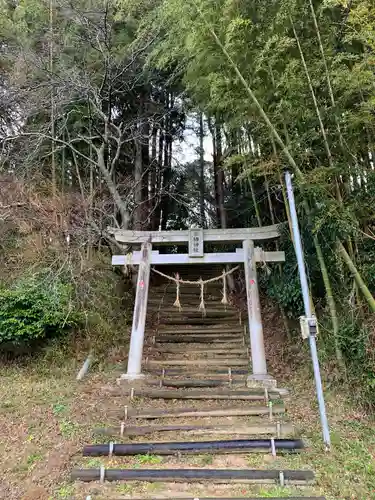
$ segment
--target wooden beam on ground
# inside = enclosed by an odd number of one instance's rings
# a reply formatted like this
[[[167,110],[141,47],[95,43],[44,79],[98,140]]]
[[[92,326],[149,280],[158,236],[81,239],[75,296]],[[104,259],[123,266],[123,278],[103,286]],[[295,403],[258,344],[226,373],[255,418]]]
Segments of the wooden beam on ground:
[[[306,497],[307,496],[299,497],[290,497],[292,496],[284,497],[268,497],[267,495],[267,500],[326,500],[326,497],[310,497],[312,496]],[[204,497],[199,500],[259,500],[260,497]],[[197,500],[197,498],[189,497],[184,497],[179,500]],[[150,498],[135,498],[132,500],[150,500]],[[171,500],[171,498],[158,498],[158,500]],[[94,498],[90,496],[85,499],[88,500],[94,500]],[[177,500],[176,498],[172,500]],[[102,500],[102,498],[99,499]]]
[[[166,368],[152,368],[147,370],[148,373],[151,374],[163,376],[195,377],[197,375],[204,377],[210,376],[210,374],[214,374],[217,378],[224,377],[228,378],[229,370],[228,368],[215,368],[209,367],[204,370],[200,368],[195,370],[194,367],[168,367]],[[232,376],[241,377],[248,375],[248,370],[244,368],[235,367],[230,369],[230,373]],[[277,390],[275,387],[273,390]]]
[[[326,500],[326,497],[310,497],[312,496],[306,497],[307,496],[299,497],[290,497],[292,496],[284,497],[268,497],[267,495],[267,500]],[[199,500],[259,500],[260,497],[204,497]],[[197,498],[189,497],[184,497],[179,500],[197,500]],[[150,498],[135,498],[132,500],[150,500]],[[171,500],[171,498],[158,498],[158,500]],[[86,498],[86,500],[94,500],[92,496]],[[177,500],[176,498],[172,500]]]
[[[281,476],[286,485],[293,484],[304,484],[313,482],[315,478],[314,472],[309,470],[298,471],[298,470],[278,470],[220,469],[126,469],[103,469],[96,468],[92,469],[73,469],[71,476],[72,480],[79,480],[87,482],[99,480],[102,474],[102,481],[135,481],[158,482],[177,482],[181,483],[202,482],[207,481],[217,483],[237,483],[244,484],[248,483],[269,484],[274,484],[280,482]]]
[[[209,347],[204,349],[189,349],[189,352],[182,348],[168,349],[167,347],[164,349],[157,349],[153,348],[149,353],[150,358],[154,354],[163,356],[167,354],[182,354],[189,355],[194,354],[200,356],[211,356],[219,359],[223,356],[227,356],[231,358],[234,356],[238,358],[248,358],[248,352],[245,347],[236,349],[210,349]]]
[[[109,227],[108,232],[113,235],[117,242],[131,244],[141,244],[150,240],[154,244],[187,244],[189,241],[189,231],[140,231],[126,230]],[[240,242],[245,239],[257,240],[266,240],[278,238],[281,235],[277,225],[270,225],[261,227],[249,228],[227,229],[205,229],[203,232],[203,240],[207,242]]]
[[[190,317],[186,318],[182,317],[171,317],[170,319],[162,320],[161,325],[213,325],[217,324],[217,318],[209,317],[205,317]],[[236,317],[223,320],[223,318],[221,321],[222,326],[239,325],[238,319]]]
[[[138,397],[156,399],[173,399],[196,400],[238,400],[259,401],[263,401],[266,399],[275,400],[280,399],[280,394],[269,391],[266,397],[265,392],[246,390],[225,390],[208,392],[188,390],[170,390],[142,389],[132,389],[131,393],[133,397]],[[114,395],[112,391],[110,395]]]
[[[202,348],[191,348],[187,351],[182,347],[177,346],[167,347],[158,347],[152,346],[153,352],[157,352],[161,354],[203,354],[212,355],[217,354],[219,355],[224,354],[243,355],[247,355],[248,353],[247,349],[243,347],[241,348],[231,348],[225,347],[221,349],[219,348],[206,347]]]
[[[282,437],[291,436],[295,435],[295,427],[290,423],[277,423],[262,421],[258,423],[235,426],[233,424],[219,425],[162,425],[153,425],[127,426],[124,421],[118,427],[100,428],[94,429],[94,434],[99,435],[112,436],[131,437],[142,436],[150,434],[169,432],[179,432],[197,435],[205,435],[209,434],[222,435],[268,435]]]
[[[191,455],[206,453],[215,454],[238,454],[255,452],[260,453],[270,453],[273,445],[278,453],[296,453],[305,448],[303,441],[300,439],[289,439],[265,438],[263,439],[243,439],[196,441],[181,441],[159,442],[133,443],[121,443],[85,445],[83,449],[83,456],[132,456],[149,454],[156,455],[174,455],[178,454]]]
[[[145,367],[174,366],[225,366],[231,367],[240,366],[249,366],[250,362],[248,359],[243,360],[234,358],[232,359],[209,359],[203,358],[201,359],[193,359],[195,360],[187,359],[159,360],[149,360],[145,362]]]
[[[238,318],[239,314],[238,310],[230,308],[231,309],[224,309],[224,307],[221,309],[206,308],[204,313],[196,307],[193,308],[189,307],[185,307],[180,310],[177,307],[169,306],[163,307],[162,313],[170,315],[170,313],[180,316],[188,315],[191,316],[200,316],[204,315],[206,317],[212,315],[219,316],[217,317],[235,316]],[[174,294],[175,296],[175,289]]]
[[[241,325],[232,326],[220,325],[222,326],[217,328],[213,325],[208,326],[192,325],[188,328],[180,328],[168,326],[169,325],[160,324],[157,331],[160,334],[193,335],[197,334],[200,335],[211,335],[224,334],[224,336],[230,334],[239,335],[243,336],[244,329]]]
[[[170,368],[166,367],[165,370],[164,376],[173,377],[181,377],[200,378],[204,380],[208,378],[213,379],[220,379],[224,381],[228,381],[230,379],[234,381],[240,381],[246,383],[248,374],[248,369],[244,369],[237,373],[238,367],[230,368],[231,373],[229,377],[228,371],[228,367],[226,373],[220,369],[216,369],[212,367],[201,368],[187,367],[174,372],[174,368]],[[162,368],[159,369],[155,368],[153,369],[148,369],[147,373],[151,375],[158,375],[163,376],[163,370]]]
[[[238,345],[243,345],[243,337],[239,335],[181,335],[161,335],[159,334],[156,338],[159,343],[206,343],[209,341],[215,342],[217,344],[222,343],[226,344],[229,342],[234,344],[237,340]]]
[[[247,407],[210,408],[204,409],[191,408],[153,409],[135,409],[125,406],[121,412],[117,412],[121,420],[133,418],[150,419],[169,418],[200,417],[220,417],[239,416],[270,415],[270,408],[267,406],[252,406],[248,405]],[[272,415],[285,414],[285,409],[283,405],[273,405],[272,410]]]
[[[147,379],[145,382],[147,385],[154,386],[164,387],[181,388],[203,388],[226,387],[229,385],[241,385],[241,381],[234,380],[228,376],[227,380],[193,379],[192,378],[183,380],[177,379],[168,379],[162,378],[154,380]],[[246,385],[246,381],[244,378],[242,381],[242,385]]]
[[[156,343],[154,344],[148,344],[148,349],[154,349],[157,351],[165,352],[169,353],[186,352],[186,347],[178,345],[174,346],[169,344],[164,344]],[[235,343],[220,343],[218,347],[212,350],[231,352],[235,352],[237,351],[242,352],[246,351],[246,348],[242,346],[239,342]],[[211,342],[207,342],[203,344],[198,342],[198,346],[196,346],[189,348],[189,352],[193,352],[195,353],[209,350],[213,347]]]

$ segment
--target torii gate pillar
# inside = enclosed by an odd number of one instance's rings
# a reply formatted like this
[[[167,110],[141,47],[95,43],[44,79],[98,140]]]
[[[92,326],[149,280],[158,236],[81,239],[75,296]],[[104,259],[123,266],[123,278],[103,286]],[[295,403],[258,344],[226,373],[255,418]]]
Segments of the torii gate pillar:
[[[265,353],[263,330],[260,305],[259,291],[257,275],[254,242],[251,240],[243,240],[245,274],[247,298],[248,316],[252,364],[252,374],[248,376],[247,383],[248,387],[254,387],[258,386],[265,387],[276,387],[276,380],[271,377],[267,372],[267,367]]]
[[[151,264],[152,246],[150,242],[142,243],[141,254],[141,260],[139,264],[133,319],[131,336],[128,360],[127,373],[121,376],[122,379],[133,380],[143,377],[142,370],[142,363],[144,338],[147,310],[148,295],[149,287]]]

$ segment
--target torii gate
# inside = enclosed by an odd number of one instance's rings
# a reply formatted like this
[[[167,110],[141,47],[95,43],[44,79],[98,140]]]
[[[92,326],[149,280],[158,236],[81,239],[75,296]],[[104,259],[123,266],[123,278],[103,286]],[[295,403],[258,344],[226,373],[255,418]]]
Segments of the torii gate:
[[[193,229],[177,231],[135,231],[110,228],[111,233],[119,243],[123,243],[129,246],[136,245],[141,245],[141,250],[132,252],[125,255],[113,255],[112,260],[112,265],[139,265],[131,338],[129,351],[127,373],[123,374],[121,378],[132,380],[143,377],[142,370],[142,362],[150,273],[151,265],[202,264],[218,264],[243,263],[245,269],[248,315],[252,365],[252,373],[248,378],[248,385],[257,385],[270,386],[275,385],[275,381],[267,372],[256,266],[256,262],[280,262],[285,261],[285,253],[281,251],[264,251],[259,247],[254,247],[254,241],[271,240],[280,236],[277,225],[257,228],[221,229]],[[242,248],[237,248],[235,252],[204,253],[204,242],[225,243],[242,243]],[[152,245],[188,245],[188,254],[162,254],[152,249]]]

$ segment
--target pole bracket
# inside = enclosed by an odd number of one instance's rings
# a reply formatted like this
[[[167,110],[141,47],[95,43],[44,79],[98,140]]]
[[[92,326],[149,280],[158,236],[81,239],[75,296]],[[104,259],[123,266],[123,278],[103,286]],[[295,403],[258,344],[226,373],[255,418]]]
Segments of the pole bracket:
[[[302,338],[307,340],[310,336],[315,338],[318,334],[318,324],[317,320],[315,316],[308,317],[304,316],[302,316],[298,319],[300,319],[300,323]]]

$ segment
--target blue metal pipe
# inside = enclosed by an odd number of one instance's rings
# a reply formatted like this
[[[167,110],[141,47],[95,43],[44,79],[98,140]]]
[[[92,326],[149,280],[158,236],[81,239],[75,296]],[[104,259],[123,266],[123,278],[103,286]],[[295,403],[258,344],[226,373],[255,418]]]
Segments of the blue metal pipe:
[[[305,312],[306,317],[311,318],[313,313],[310,301],[308,282],[304,260],[301,238],[298,222],[291,176],[290,172],[286,171],[285,176],[293,234],[295,251],[297,259],[298,266]],[[324,397],[322,384],[315,335],[309,335],[309,340],[311,356],[313,365],[314,375],[322,429],[323,439],[327,449],[330,449],[331,444],[330,439],[329,425],[326,413]]]

